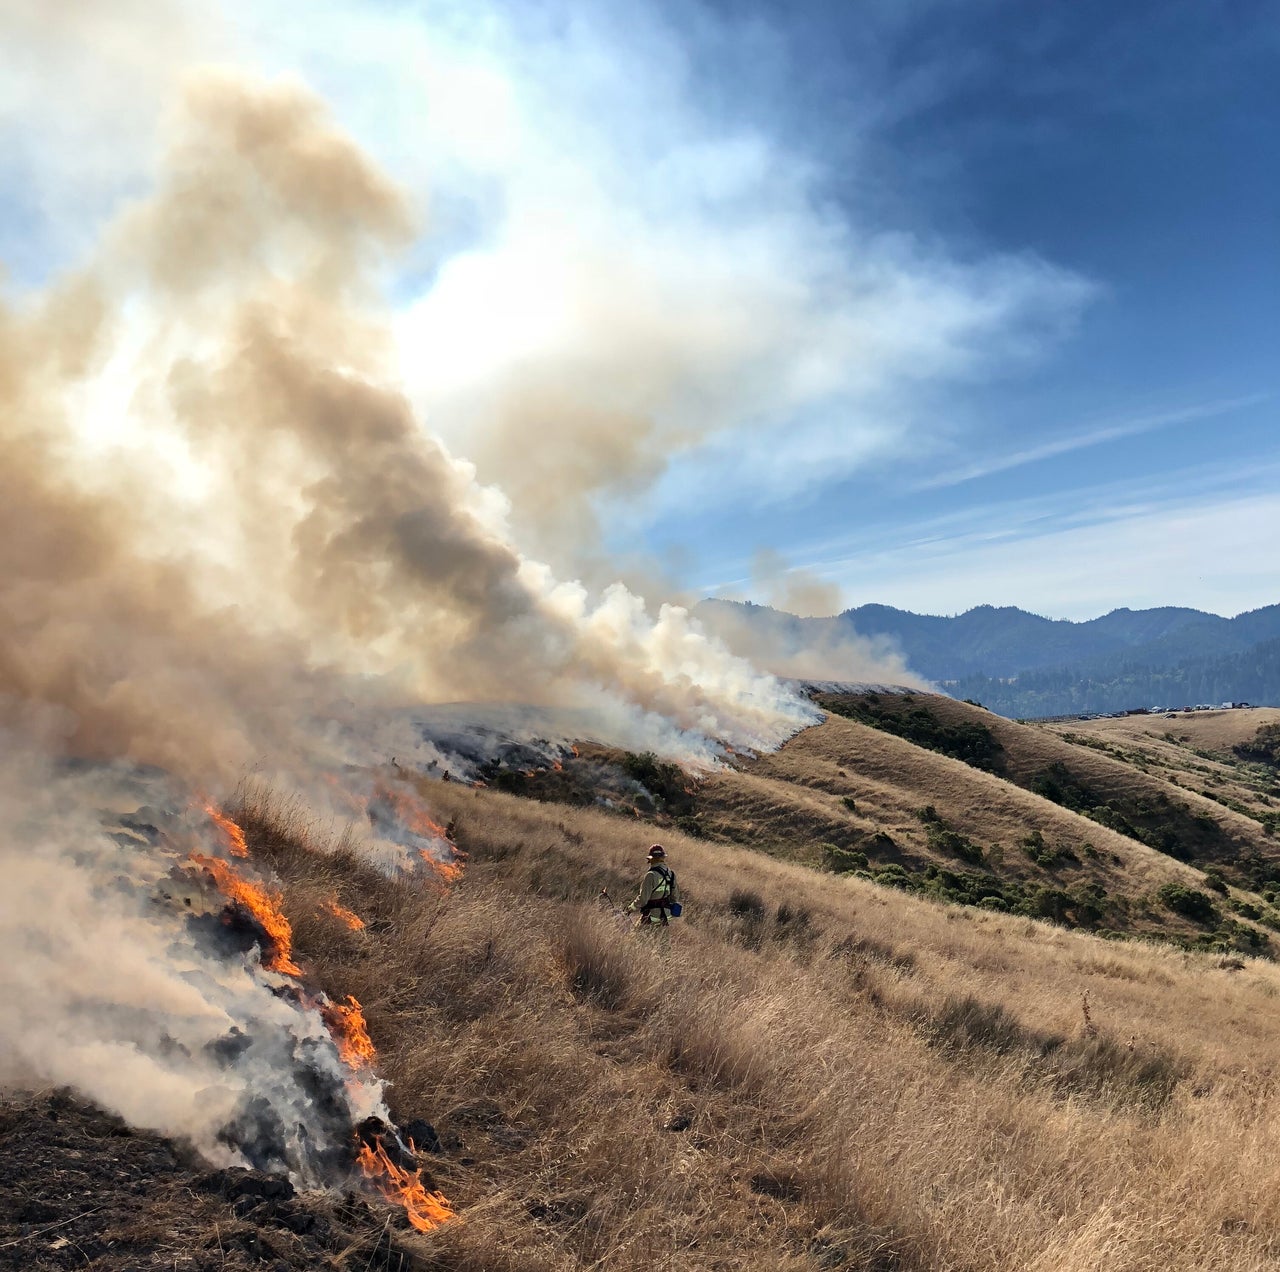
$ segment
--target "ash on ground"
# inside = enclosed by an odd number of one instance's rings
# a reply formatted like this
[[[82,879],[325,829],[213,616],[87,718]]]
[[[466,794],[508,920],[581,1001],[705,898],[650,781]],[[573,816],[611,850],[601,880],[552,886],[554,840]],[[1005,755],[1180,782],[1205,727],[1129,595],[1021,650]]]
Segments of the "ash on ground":
[[[135,1129],[65,1091],[32,1097],[13,1097],[0,1103],[0,1267],[33,1271],[92,1268],[104,1272],[134,1272],[149,1268],[178,1269],[182,1272],[254,1272],[335,1267],[352,1258],[356,1267],[407,1272],[424,1265],[402,1241],[400,1214],[355,1193],[297,1193],[284,1177],[240,1169],[213,1170],[173,1141]]]

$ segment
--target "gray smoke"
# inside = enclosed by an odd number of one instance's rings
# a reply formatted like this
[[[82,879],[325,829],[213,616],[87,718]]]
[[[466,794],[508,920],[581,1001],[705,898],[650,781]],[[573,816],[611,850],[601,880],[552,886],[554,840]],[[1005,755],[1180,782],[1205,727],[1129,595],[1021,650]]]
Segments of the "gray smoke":
[[[0,1086],[70,1085],[139,1126],[187,1139],[215,1164],[260,1164],[312,1183],[350,1157],[353,1123],[384,1108],[380,1082],[345,1070],[319,1011],[291,994],[288,978],[263,970],[257,948],[220,949],[224,897],[196,871],[182,866],[191,847],[216,852],[215,837],[194,818],[161,813],[167,831],[126,834],[110,802],[133,804],[141,792],[161,801],[176,796],[171,783],[155,773],[142,783],[134,770],[18,762],[12,750],[0,776],[0,858],[4,860],[7,902],[0,915],[0,989],[6,1004],[5,1027],[0,1033]]]

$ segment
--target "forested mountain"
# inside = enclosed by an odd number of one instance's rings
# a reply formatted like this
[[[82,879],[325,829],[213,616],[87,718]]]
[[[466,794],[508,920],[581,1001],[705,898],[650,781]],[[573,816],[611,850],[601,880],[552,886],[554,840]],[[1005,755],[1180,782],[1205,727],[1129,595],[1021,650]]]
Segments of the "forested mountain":
[[[1121,609],[1085,622],[1049,619],[1012,607],[980,606],[955,616],[922,615],[881,605],[866,604],[831,618],[803,619],[759,606],[705,601],[698,611],[711,616],[721,607],[730,606],[737,619],[795,648],[807,642],[828,649],[843,631],[899,649],[908,667],[958,697],[974,699],[1000,714],[1025,718],[1057,714],[1110,712],[1138,706],[1174,706],[1235,701],[1280,705],[1280,604],[1226,618],[1188,608]]]
[[[1006,678],[1042,668],[1057,668],[1087,662],[1091,665],[1109,655],[1126,656],[1134,663],[1166,668],[1187,659],[1208,658],[1246,650],[1264,641],[1280,638],[1280,604],[1227,618],[1191,609],[1168,607],[1145,610],[1119,609],[1101,617],[1083,622],[1047,619],[1013,607],[980,606],[953,617],[924,616],[879,605],[866,605],[843,612],[837,620],[850,625],[862,636],[883,635],[894,637],[914,671],[937,681],[952,680],[971,675]]]
[[[979,701],[998,714],[1021,718],[1080,713],[1108,712],[1143,706],[1175,706],[1245,701],[1259,706],[1280,704],[1280,638],[1219,655],[1186,658],[1164,667],[1154,660],[1159,651],[1152,647],[1083,664],[1033,670],[1009,679],[972,675],[941,683],[955,696]]]

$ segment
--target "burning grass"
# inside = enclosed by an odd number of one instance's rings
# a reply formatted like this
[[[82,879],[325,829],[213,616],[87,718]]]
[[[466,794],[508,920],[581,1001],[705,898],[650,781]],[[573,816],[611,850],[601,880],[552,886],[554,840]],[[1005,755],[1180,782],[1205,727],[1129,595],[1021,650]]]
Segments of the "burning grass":
[[[198,853],[192,853],[189,860],[211,876],[217,888],[233,906],[241,907],[261,929],[266,939],[262,950],[263,966],[268,970],[295,977],[301,975],[301,969],[292,957],[293,936],[291,926],[281,909],[281,896],[277,891],[265,885],[251,881],[222,859]]]
[[[454,1217],[455,1213],[442,1193],[429,1189],[422,1181],[421,1169],[407,1169],[400,1166],[390,1156],[381,1139],[375,1139],[374,1143],[362,1145],[356,1162],[387,1200],[402,1207],[410,1225],[419,1232],[430,1232]]]

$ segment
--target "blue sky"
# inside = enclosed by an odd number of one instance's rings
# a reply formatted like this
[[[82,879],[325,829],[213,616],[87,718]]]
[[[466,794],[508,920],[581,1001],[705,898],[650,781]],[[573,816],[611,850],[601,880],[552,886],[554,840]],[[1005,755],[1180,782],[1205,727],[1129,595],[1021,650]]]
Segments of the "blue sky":
[[[917,454],[885,457],[786,504],[781,515],[801,530],[782,549],[843,586],[846,602],[884,601],[918,609],[951,611],[981,602],[1019,604],[1057,616],[1084,617],[1118,605],[1189,604],[1230,612],[1280,600],[1280,576],[1264,545],[1280,531],[1276,374],[1280,351],[1280,177],[1269,159],[1280,118],[1280,8],[1273,4],[1139,3],[1121,5],[992,3],[814,6],[797,19],[780,10],[769,19],[784,36],[795,122],[837,138],[870,96],[884,103],[885,116],[842,181],[838,163],[831,179],[836,198],[856,204],[867,181],[877,219],[945,242],[952,253],[1027,252],[1090,281],[1096,288],[1068,332],[1010,375],[945,387]],[[731,527],[749,535],[755,511]]]
[[[776,580],[752,566],[764,549],[783,560],[819,610],[874,601],[942,614],[989,602],[1081,619],[1124,605],[1187,604],[1228,614],[1280,601],[1280,429],[1280,181],[1273,155],[1280,116],[1280,4],[1135,0],[1124,5],[996,0],[598,5],[315,1],[234,0],[218,5],[131,1],[52,24],[24,0],[5,43],[14,52],[0,87],[0,254],[17,289],[36,285],[76,259],[125,200],[147,188],[167,107],[187,71],[209,61],[304,78],[421,209],[418,239],[385,281],[407,389],[429,427],[509,499],[513,532],[529,554],[597,587],[621,570],[650,595],[716,591],[777,600]]]

